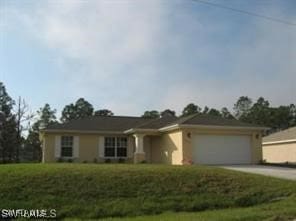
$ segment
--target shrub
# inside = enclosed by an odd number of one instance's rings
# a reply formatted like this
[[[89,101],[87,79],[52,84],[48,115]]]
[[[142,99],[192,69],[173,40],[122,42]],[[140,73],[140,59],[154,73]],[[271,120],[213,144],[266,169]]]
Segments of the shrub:
[[[64,159],[62,158],[57,158],[56,162],[60,163],[64,162]]]
[[[98,162],[97,158],[94,158],[93,161],[93,163],[98,163]]]
[[[263,164],[267,163],[266,160],[267,159],[261,159],[259,162],[259,164]]]
[[[182,164],[185,165],[192,165],[193,163],[194,162],[190,159],[185,158],[182,160]]]
[[[111,163],[111,159],[107,158],[109,159],[105,159],[105,163]]]
[[[68,163],[72,163],[73,161],[73,159],[68,159],[67,161]]]
[[[89,161],[85,160],[81,163],[89,163],[87,162]]]
[[[118,163],[125,163],[125,159],[123,158],[119,158],[118,161]]]

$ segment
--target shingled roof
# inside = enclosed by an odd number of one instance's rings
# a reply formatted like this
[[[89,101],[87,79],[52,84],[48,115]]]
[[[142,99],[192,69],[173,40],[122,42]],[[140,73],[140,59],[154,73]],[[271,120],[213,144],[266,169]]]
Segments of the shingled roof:
[[[73,120],[66,123],[52,125],[46,128],[46,130],[65,130],[98,131],[115,131],[122,132],[129,129],[150,121],[152,120],[140,117],[118,116],[93,116],[91,117],[85,118],[77,120]]]
[[[271,134],[267,136],[263,137],[263,142],[273,142],[289,140],[295,140],[296,138],[296,127],[291,127],[291,128],[281,131]]]
[[[175,123],[174,121],[175,124],[186,125],[201,125],[220,126],[228,126],[247,127],[263,127],[261,126],[252,124],[239,121],[240,120],[232,119],[226,119],[219,116],[215,116],[203,114],[195,114],[185,117],[183,117],[179,118]]]
[[[143,129],[158,129],[167,126],[167,125],[177,121],[178,119],[177,117],[173,116],[164,116],[166,117],[157,118],[159,119],[154,119],[136,127],[136,128]]]
[[[139,117],[115,116],[94,116],[82,119],[77,120],[73,120],[69,122],[61,124],[52,125],[46,128],[46,131],[66,130],[67,131],[91,131],[122,132],[126,131],[130,129],[154,129],[156,130],[167,126],[176,125],[198,125],[219,126],[242,127],[261,127],[259,126],[241,122],[236,120],[225,119],[221,117],[212,116],[208,115],[195,114],[186,117],[182,117],[166,116],[161,118],[155,119],[150,119]]]

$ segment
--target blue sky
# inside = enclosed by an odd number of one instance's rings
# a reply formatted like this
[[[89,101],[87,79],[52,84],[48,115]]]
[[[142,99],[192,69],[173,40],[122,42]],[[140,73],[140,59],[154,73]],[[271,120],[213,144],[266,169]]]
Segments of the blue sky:
[[[96,109],[108,108],[118,115],[140,115],[146,110],[171,108],[180,113],[186,104],[193,102],[202,107],[206,105],[219,109],[225,106],[231,109],[239,96],[247,95],[255,99],[262,95],[274,105],[296,103],[296,27],[273,22],[202,4],[189,0],[161,0],[157,1],[139,0],[112,0],[108,1],[66,0],[32,1],[0,0],[0,81],[3,81],[12,97],[23,96],[34,111],[46,103],[60,111],[66,105],[82,97],[91,102]],[[285,20],[296,23],[296,2],[291,0],[210,0],[208,1]]]

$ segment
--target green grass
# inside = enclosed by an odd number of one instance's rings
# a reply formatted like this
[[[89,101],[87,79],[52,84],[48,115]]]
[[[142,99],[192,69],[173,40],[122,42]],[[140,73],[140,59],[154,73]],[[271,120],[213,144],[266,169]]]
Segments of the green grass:
[[[296,208],[295,196],[296,190],[296,182],[210,167],[194,166],[137,165],[131,165],[119,164],[115,165],[97,164],[20,164],[16,165],[0,165],[0,208],[47,209],[56,209],[59,218],[90,218],[129,217],[167,213],[153,220],[158,220],[164,217],[175,218],[174,212],[189,212],[206,211],[201,213],[178,213],[180,215],[186,217],[190,220],[192,216],[211,216],[206,214],[223,213],[213,210],[234,208],[230,210],[226,209],[224,214],[231,216],[232,211],[237,211],[237,215],[245,210],[254,211],[261,208],[261,204],[269,205],[270,202],[281,199],[278,203],[286,203],[291,204]],[[254,206],[259,205],[258,207],[234,209],[240,207]]]
[[[211,210],[199,212],[188,212],[172,213],[172,212],[160,214],[161,215],[148,216],[121,218],[108,218],[103,220],[108,221],[170,221],[190,221],[194,220],[209,221],[269,221],[280,221],[289,220],[294,221],[296,216],[296,211],[295,207],[296,203],[296,197],[291,197],[287,199],[277,202],[269,203],[257,206],[250,207],[244,208],[236,208],[216,210]]]

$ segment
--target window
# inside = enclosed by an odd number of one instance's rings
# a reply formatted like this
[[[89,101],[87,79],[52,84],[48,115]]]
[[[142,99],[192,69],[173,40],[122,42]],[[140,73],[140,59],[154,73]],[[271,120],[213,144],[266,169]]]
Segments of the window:
[[[105,157],[111,157],[115,158],[118,157],[118,158],[123,157],[127,157],[127,138],[125,137],[105,137]]]
[[[105,137],[105,157],[115,157],[115,137]]]
[[[118,139],[117,137],[117,157],[126,157],[127,155],[127,138],[123,137],[119,137]]]
[[[72,157],[73,155],[73,136],[62,136],[61,139],[61,157]]]

